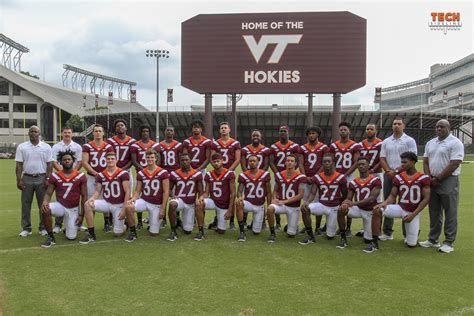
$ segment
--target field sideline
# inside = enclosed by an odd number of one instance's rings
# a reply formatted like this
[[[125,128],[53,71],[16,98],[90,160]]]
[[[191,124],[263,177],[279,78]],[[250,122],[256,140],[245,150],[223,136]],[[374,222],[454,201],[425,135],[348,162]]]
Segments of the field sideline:
[[[253,315],[281,314],[288,315],[380,314],[395,315],[455,315],[474,314],[474,243],[474,203],[470,196],[474,190],[474,164],[462,164],[458,238],[454,252],[448,255],[439,253],[433,249],[408,249],[403,244],[400,221],[395,221],[395,241],[380,242],[381,250],[373,254],[365,254],[360,249],[365,245],[361,238],[349,238],[349,248],[341,250],[335,248],[338,239],[331,242],[319,237],[314,245],[301,246],[296,243],[302,236],[290,240],[282,233],[278,235],[276,244],[267,244],[268,230],[255,237],[248,231],[246,243],[237,243],[238,232],[227,232],[223,237],[207,230],[207,239],[199,243],[192,240],[193,235],[189,236],[179,233],[179,240],[173,243],[165,240],[169,232],[169,226],[156,238],[150,238],[141,230],[138,240],[131,244],[103,233],[101,216],[97,216],[98,243],[90,245],[79,245],[77,241],[68,241],[62,236],[57,237],[57,245],[50,249],[41,249],[40,244],[45,240],[37,232],[38,217],[36,205],[33,212],[33,236],[26,238],[17,237],[20,230],[20,193],[15,187],[14,160],[0,160],[0,314],[11,315],[104,314]],[[422,212],[421,240],[425,240],[428,229],[428,209]],[[361,227],[361,220],[354,220],[353,232]],[[208,223],[213,213],[208,211]]]

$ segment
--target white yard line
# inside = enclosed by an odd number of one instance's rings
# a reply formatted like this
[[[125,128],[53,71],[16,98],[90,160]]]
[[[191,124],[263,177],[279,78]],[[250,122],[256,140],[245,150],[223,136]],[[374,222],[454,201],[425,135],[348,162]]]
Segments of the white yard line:
[[[17,252],[21,252],[31,250],[47,250],[47,248],[43,248],[39,245],[36,247],[30,247],[20,248],[6,249],[0,250],[0,254]],[[86,247],[89,245],[84,245],[80,244],[77,240],[77,242],[65,244],[57,244],[51,247],[52,248],[75,247],[82,246],[82,247]],[[118,239],[101,241],[97,241],[91,244],[91,245],[95,244],[99,244],[116,242],[121,241],[125,243],[124,239]]]

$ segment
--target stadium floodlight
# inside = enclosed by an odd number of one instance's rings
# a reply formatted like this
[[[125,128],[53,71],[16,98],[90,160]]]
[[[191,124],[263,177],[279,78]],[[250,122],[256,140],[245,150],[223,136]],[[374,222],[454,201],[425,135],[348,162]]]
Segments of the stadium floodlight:
[[[3,51],[2,57],[0,63],[9,69],[11,69],[12,56],[13,54],[13,67],[14,71],[21,72],[21,58],[24,53],[28,53],[29,49],[6,36],[2,33],[0,33],[0,51]]]
[[[167,50],[146,50],[145,52],[145,56],[147,57],[151,57],[156,59],[156,64],[157,68],[156,75],[156,141],[159,142],[159,130],[160,132],[159,125],[159,59],[162,58],[169,58],[169,51]]]

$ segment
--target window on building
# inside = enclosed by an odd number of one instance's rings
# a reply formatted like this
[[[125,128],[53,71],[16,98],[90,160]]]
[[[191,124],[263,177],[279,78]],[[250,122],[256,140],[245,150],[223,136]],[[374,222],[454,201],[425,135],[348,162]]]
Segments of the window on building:
[[[15,96],[19,96],[21,95],[21,91],[24,90],[24,89],[19,86],[15,84],[13,84],[13,95]]]
[[[9,110],[9,104],[7,103],[0,103],[0,112],[8,112]]]
[[[32,113],[36,113],[37,111],[37,105],[35,104],[14,104],[13,109],[14,112],[18,112],[23,113],[23,112]]]
[[[27,120],[19,119],[14,119],[13,124],[15,129],[16,128],[28,128],[34,125],[36,125],[37,121],[32,119],[25,119]]]
[[[7,119],[0,119],[0,128],[9,128],[9,120]]]
[[[9,82],[5,80],[0,79],[0,95],[9,95]]]

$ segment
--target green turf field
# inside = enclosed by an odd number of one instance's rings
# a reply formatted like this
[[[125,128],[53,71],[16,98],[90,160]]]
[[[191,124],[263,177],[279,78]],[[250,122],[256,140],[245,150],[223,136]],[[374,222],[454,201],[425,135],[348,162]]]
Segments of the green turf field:
[[[203,314],[226,315],[310,315],[315,314],[342,315],[445,315],[474,314],[474,247],[473,243],[474,205],[471,197],[474,186],[474,164],[463,164],[458,236],[454,252],[448,255],[438,253],[435,249],[404,248],[399,221],[395,223],[395,241],[381,242],[381,250],[373,254],[366,254],[360,251],[364,245],[361,239],[356,237],[349,239],[350,247],[343,250],[335,249],[338,240],[328,241],[320,237],[315,245],[299,246],[296,239],[289,239],[282,233],[275,244],[267,244],[268,230],[256,237],[248,233],[246,243],[237,243],[237,232],[227,233],[223,236],[207,231],[207,240],[200,242],[193,241],[191,236],[179,235],[180,239],[174,243],[164,240],[170,231],[167,227],[158,238],[150,238],[142,231],[137,241],[130,244],[98,230],[98,242],[91,245],[79,245],[77,241],[68,241],[62,236],[56,237],[57,245],[47,250],[38,247],[44,240],[35,229],[33,235],[27,238],[16,237],[20,231],[20,195],[15,185],[14,160],[0,160],[0,315],[24,315],[91,314],[184,315]],[[428,229],[428,211],[423,212],[421,239],[425,240]],[[38,223],[37,208],[34,207],[33,225],[36,229]],[[353,232],[362,226],[360,220],[354,220]],[[98,215],[97,227],[102,228],[102,220]]]

